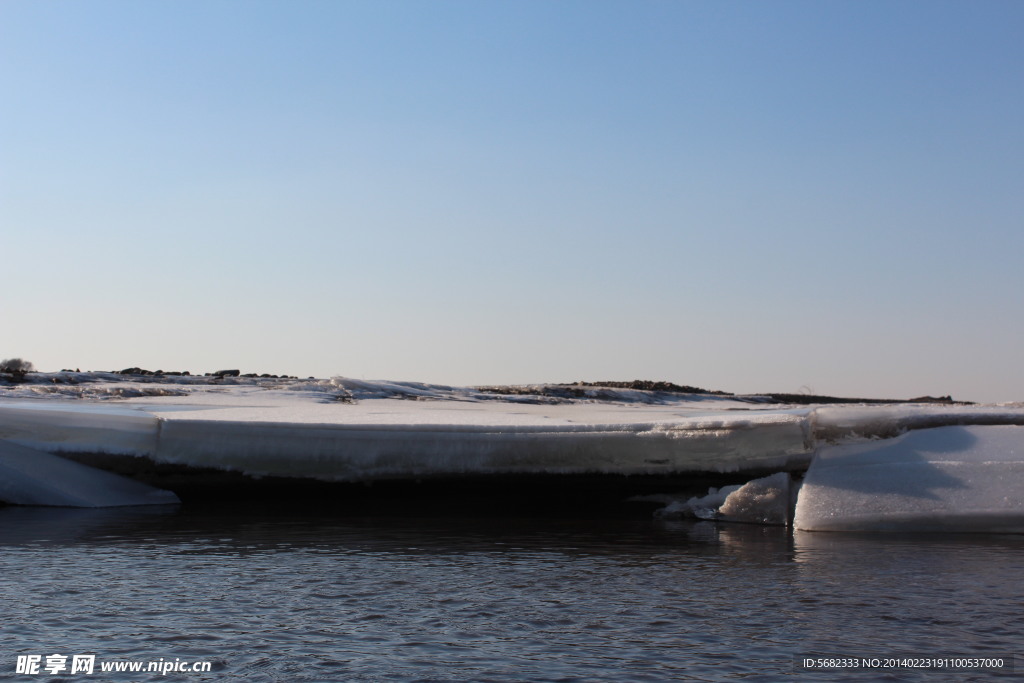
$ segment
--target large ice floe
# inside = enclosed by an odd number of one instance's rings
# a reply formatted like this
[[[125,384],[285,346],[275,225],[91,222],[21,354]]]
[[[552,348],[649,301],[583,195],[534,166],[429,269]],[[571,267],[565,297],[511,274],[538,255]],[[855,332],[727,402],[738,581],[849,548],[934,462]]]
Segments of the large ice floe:
[[[1024,533],[1024,426],[949,426],[909,432],[891,439],[826,447],[819,451],[805,477],[795,511],[795,527],[810,530],[894,530],[968,531],[978,529]]]
[[[42,382],[0,388],[0,502],[84,507],[173,503],[174,479],[161,472],[228,472],[245,479],[276,478],[322,482],[360,482],[525,475],[633,477],[667,476],[704,482],[711,474],[732,485],[688,498],[665,497],[664,515],[683,514],[729,521],[792,525],[803,530],[888,529],[1022,530],[1024,520],[1024,407],[933,404],[835,405],[787,405],[762,398],[541,384],[505,392],[404,382],[186,377],[136,378],[100,373],[57,373]]]

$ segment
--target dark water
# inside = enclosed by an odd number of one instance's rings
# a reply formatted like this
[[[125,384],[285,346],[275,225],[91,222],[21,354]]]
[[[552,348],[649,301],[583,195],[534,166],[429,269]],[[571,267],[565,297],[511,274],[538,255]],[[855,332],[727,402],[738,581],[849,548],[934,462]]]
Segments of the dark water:
[[[1024,538],[1011,536],[927,536],[788,533],[785,529],[707,523],[605,520],[411,519],[297,517],[128,509],[99,511],[0,508],[0,680],[360,681],[511,680],[549,681],[778,680],[796,672],[805,680],[973,680],[998,674],[901,671],[802,672],[794,667],[794,656],[1002,656],[1024,653]],[[96,654],[96,673],[59,678],[15,674],[17,655]],[[99,661],[211,661],[211,673],[99,673]]]

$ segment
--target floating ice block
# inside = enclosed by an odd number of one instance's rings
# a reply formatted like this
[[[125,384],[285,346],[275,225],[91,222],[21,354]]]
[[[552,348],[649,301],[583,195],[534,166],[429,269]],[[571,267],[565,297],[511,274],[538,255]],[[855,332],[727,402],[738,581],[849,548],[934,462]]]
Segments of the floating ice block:
[[[812,462],[797,499],[794,526],[800,530],[945,531],[1003,532],[1024,533],[1024,426],[950,426],[909,432],[896,438],[820,448]]]
[[[94,508],[99,507],[172,504],[180,502],[174,493],[149,486],[124,477],[83,465],[55,455],[0,440],[0,501],[11,504]]]
[[[791,517],[791,476],[787,473],[782,472],[749,482],[727,496],[723,504],[718,510],[716,518],[722,521],[740,522],[773,525],[788,525]]]

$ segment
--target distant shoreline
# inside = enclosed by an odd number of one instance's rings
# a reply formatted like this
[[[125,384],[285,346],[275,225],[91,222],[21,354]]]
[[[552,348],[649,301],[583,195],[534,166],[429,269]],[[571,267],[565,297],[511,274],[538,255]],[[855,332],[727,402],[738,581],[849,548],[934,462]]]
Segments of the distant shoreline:
[[[728,397],[753,403],[772,403],[802,405],[831,404],[900,404],[915,403],[957,405],[975,405],[975,402],[954,400],[951,396],[921,396],[909,399],[846,397],[800,393],[769,392],[739,395],[721,390],[712,390],[665,381],[646,380],[610,381],[579,381],[571,383],[552,383],[521,385],[480,385],[471,387],[483,393],[513,396],[537,395],[564,398],[583,398],[584,391],[603,388],[646,392],[663,395],[694,395]],[[109,371],[87,371],[63,369],[59,372],[0,373],[0,386],[12,386],[24,384],[76,384],[82,382],[81,375],[93,376],[93,381],[114,381],[115,376],[126,379],[140,378],[144,382],[172,381],[188,377],[191,384],[222,382],[226,379],[265,379],[303,381],[299,376],[252,372],[244,373],[237,369],[220,370],[215,372],[195,373],[180,371],[148,370],[136,366],[121,370]],[[306,381],[319,379],[309,376]]]

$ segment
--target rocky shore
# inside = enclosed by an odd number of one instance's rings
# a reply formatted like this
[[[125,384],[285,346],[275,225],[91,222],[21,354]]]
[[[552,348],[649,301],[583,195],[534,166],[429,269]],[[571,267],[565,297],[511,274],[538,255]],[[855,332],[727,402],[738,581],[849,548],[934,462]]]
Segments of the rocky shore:
[[[641,392],[655,398],[665,399],[681,395],[728,397],[743,402],[806,405],[829,404],[883,404],[916,403],[958,405],[971,405],[972,402],[955,400],[950,396],[922,396],[910,399],[898,399],[842,397],[804,393],[787,393],[771,392],[743,395],[662,381],[636,379],[631,381],[580,381],[562,384],[504,385],[490,385],[473,387],[477,392],[499,396],[519,397],[534,396],[558,400],[588,399],[616,401],[621,390]],[[199,374],[188,371],[149,370],[137,366],[113,371],[87,371],[64,369],[57,373],[45,373],[25,370],[25,366],[19,366],[17,371],[6,371],[0,366],[0,386],[27,384],[78,384],[83,382],[114,381],[199,384],[251,380],[300,380],[298,376],[251,372],[243,373],[238,369],[228,369]]]

